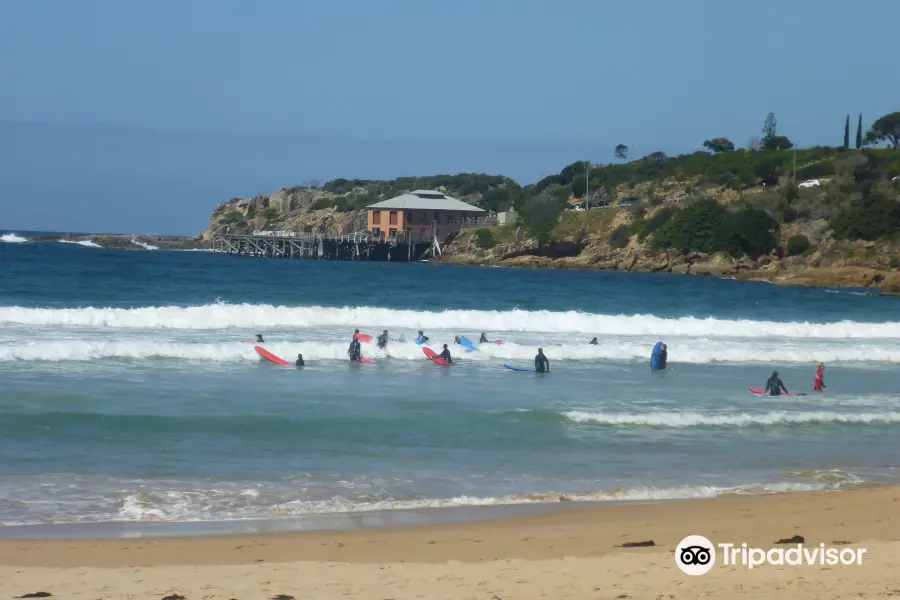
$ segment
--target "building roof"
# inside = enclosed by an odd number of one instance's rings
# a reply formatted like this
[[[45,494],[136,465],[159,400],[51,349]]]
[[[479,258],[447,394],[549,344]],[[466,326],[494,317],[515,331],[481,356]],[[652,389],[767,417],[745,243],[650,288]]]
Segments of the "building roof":
[[[485,210],[476,206],[466,203],[435,190],[416,190],[397,197],[379,202],[368,206],[367,209],[410,210],[435,210],[477,212],[486,212]]]

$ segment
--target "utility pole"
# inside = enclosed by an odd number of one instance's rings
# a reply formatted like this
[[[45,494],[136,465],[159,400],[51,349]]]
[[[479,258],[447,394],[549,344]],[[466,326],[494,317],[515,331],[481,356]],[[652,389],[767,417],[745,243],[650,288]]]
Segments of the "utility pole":
[[[589,201],[590,203],[589,187],[590,165],[590,159],[586,163],[586,178],[585,201],[585,205],[586,211],[590,211]]]
[[[792,179],[794,184],[796,185],[796,147],[793,152],[793,175]]]

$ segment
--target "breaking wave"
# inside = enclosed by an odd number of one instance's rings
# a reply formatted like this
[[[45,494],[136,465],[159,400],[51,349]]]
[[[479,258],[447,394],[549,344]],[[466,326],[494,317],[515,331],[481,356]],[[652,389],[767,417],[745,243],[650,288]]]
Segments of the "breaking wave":
[[[663,412],[639,414],[611,413],[600,413],[577,411],[569,411],[562,414],[569,420],[576,423],[615,426],[644,426],[660,428],[731,427],[745,427],[802,424],[856,424],[875,425],[896,423],[900,422],[900,412],[841,413],[824,411],[798,412],[774,411],[757,414],[741,413],[712,415],[693,412]]]
[[[0,242],[11,243],[22,243],[28,241],[26,238],[19,236],[14,233],[7,233],[0,236]]]
[[[271,329],[281,327],[307,328],[328,326],[393,328],[479,332],[576,333],[580,335],[679,337],[743,339],[775,338],[779,340],[818,339],[900,339],[900,322],[877,323],[846,321],[823,323],[801,322],[783,322],[686,317],[666,318],[650,315],[606,315],[574,311],[560,312],[515,310],[507,311],[451,310],[436,312],[367,307],[292,307],[261,304],[237,304],[215,303],[198,306],[164,306],[123,309],[96,307],[62,309],[13,307],[0,307],[0,323],[45,326],[88,326],[93,327],[183,329],[195,330],[233,328]],[[96,246],[93,242],[67,242]]]

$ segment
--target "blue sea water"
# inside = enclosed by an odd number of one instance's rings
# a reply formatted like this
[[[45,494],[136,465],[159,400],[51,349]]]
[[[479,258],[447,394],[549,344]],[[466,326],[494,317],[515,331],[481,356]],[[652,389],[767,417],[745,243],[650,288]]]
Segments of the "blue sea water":
[[[62,243],[0,243],[0,523],[172,522],[286,518],[301,515],[428,507],[585,501],[600,502],[707,497],[724,494],[841,488],[896,480],[900,465],[898,387],[900,321],[896,299],[843,290],[815,290],[666,275],[245,258],[205,252],[115,251]],[[776,368],[790,391],[810,392],[817,362],[826,362],[826,394],[763,399],[750,393]],[[354,327],[375,336],[386,328],[392,340],[385,349],[362,345],[371,365],[350,364],[345,355]],[[413,340],[421,328],[436,351],[447,343],[455,357],[452,368],[432,364]],[[263,333],[266,349],[290,361],[302,352],[306,367],[280,367],[260,360],[249,340]],[[502,364],[530,365],[539,346],[552,362],[550,374],[507,371]],[[659,339],[668,344],[670,368],[661,374],[649,371],[649,352]],[[503,341],[468,353],[452,342],[457,334],[476,341],[482,331]]]

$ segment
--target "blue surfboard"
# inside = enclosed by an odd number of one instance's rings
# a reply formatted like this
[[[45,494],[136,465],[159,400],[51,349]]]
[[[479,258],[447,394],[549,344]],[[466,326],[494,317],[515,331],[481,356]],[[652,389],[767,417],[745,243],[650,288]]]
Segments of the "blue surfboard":
[[[506,364],[502,365],[507,369],[509,370],[523,372],[536,372],[536,368],[519,367],[513,366]]]
[[[477,347],[469,340],[464,336],[460,338],[460,345],[468,351],[478,351]]]

